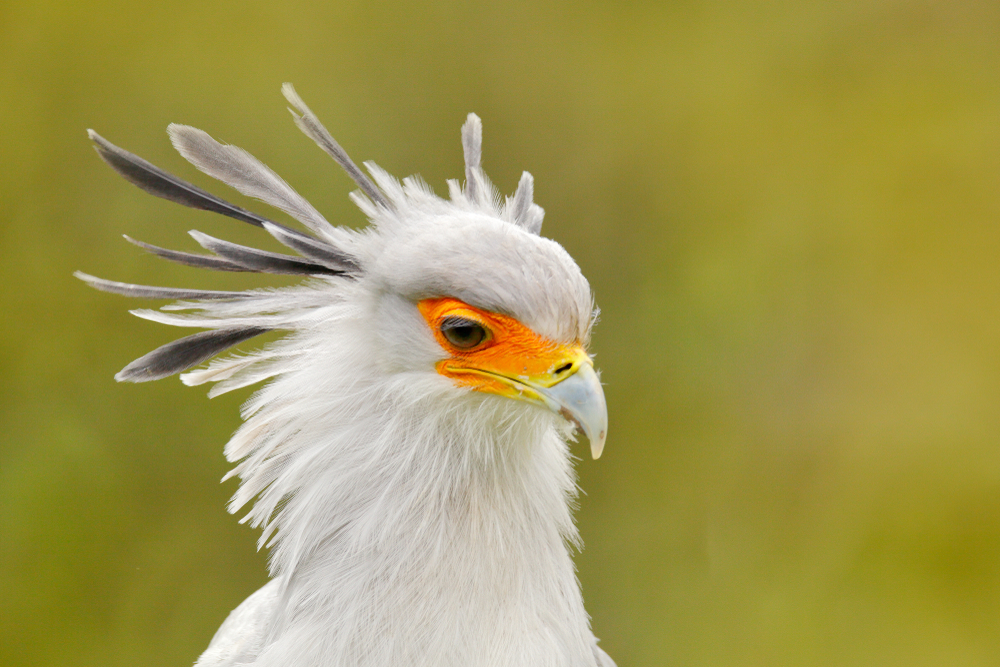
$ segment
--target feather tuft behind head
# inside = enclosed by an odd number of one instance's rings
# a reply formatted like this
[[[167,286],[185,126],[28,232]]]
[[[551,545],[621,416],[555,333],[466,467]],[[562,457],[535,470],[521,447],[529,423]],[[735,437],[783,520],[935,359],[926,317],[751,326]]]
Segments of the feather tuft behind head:
[[[309,202],[272,170],[243,149],[218,142],[201,129],[173,123],[167,129],[174,147],[195,167],[249,197],[256,198],[290,215],[313,233],[303,233],[220,198],[112,144],[92,130],[87,132],[101,158],[131,183],[156,196],[196,209],[214,212],[260,227],[297,255],[282,254],[244,246],[192,231],[193,238],[211,254],[198,254],[164,248],[125,237],[131,243],[160,258],[191,267],[224,271],[301,275],[324,281],[318,288],[329,296],[327,288],[364,275],[364,261],[360,258],[357,232],[331,225]],[[202,310],[208,319],[166,315],[146,310],[132,312],[142,317],[177,326],[204,326],[211,329],[170,343],[129,364],[116,378],[127,381],[149,381],[182,372],[260,333],[277,329],[293,331],[309,322],[308,309],[322,303],[316,300],[317,290],[308,285],[273,291],[221,291],[145,286],[105,280],[77,272],[76,276],[96,289],[133,297],[160,299],[182,299],[187,301],[163,306],[163,310]],[[339,145],[288,82],[281,88],[297,126],[345,170],[360,189],[351,196],[372,222],[379,226],[417,214],[445,212],[450,204],[498,218],[535,234],[540,232],[543,210],[533,203],[533,178],[525,171],[513,196],[507,198],[502,207],[494,186],[482,170],[482,122],[476,114],[469,114],[461,130],[466,180],[464,190],[456,181],[449,181],[451,203],[438,198],[422,180],[409,178],[402,183],[373,163],[364,163],[371,176],[366,175]],[[231,388],[270,377],[281,364],[267,364],[269,371],[248,372],[254,362],[229,362],[184,376],[187,384],[216,381]]]

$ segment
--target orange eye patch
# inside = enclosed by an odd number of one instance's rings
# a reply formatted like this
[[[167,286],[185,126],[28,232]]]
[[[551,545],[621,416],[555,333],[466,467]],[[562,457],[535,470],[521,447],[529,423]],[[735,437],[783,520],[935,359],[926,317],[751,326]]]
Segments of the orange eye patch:
[[[472,389],[505,395],[531,393],[530,386],[551,386],[576,369],[583,360],[590,361],[579,345],[563,345],[544,338],[512,317],[476,308],[456,299],[447,297],[420,300],[417,305],[437,341],[449,356],[435,364],[438,372]],[[478,329],[483,331],[479,339]]]

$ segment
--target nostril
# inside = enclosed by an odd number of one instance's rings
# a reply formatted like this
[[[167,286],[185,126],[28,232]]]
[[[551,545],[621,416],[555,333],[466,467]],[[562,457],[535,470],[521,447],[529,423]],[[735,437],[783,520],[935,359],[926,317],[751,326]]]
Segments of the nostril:
[[[572,368],[572,363],[567,363],[554,371],[554,374],[557,375],[564,373]]]

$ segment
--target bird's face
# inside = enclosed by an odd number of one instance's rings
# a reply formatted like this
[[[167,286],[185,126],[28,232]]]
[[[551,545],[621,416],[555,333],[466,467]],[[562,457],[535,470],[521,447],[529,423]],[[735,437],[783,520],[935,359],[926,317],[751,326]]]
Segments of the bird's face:
[[[558,244],[489,218],[446,218],[414,225],[415,233],[381,250],[378,275],[383,302],[382,319],[396,341],[407,340],[406,346],[390,344],[405,370],[431,373],[448,380],[457,392],[477,392],[548,409],[576,424],[589,438],[594,459],[600,456],[607,433],[607,410],[599,378],[586,348],[593,312],[590,289],[575,263]]]

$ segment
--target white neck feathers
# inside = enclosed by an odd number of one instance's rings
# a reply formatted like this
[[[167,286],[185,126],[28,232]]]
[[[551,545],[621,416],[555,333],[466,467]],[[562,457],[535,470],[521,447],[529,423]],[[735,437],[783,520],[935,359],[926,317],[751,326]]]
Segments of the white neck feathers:
[[[318,341],[311,352],[325,351],[326,358],[280,376],[249,405],[250,418],[226,449],[230,458],[248,457],[233,471],[244,477],[233,510],[260,494],[248,520],[265,528],[262,543],[270,538],[272,575],[283,582],[261,665],[498,665],[593,665],[592,636],[567,546],[578,540],[570,509],[576,486],[565,437],[568,427],[555,415],[496,397],[458,395],[444,379],[404,373],[386,375],[360,350],[347,350]]]

